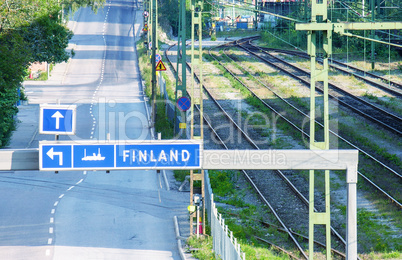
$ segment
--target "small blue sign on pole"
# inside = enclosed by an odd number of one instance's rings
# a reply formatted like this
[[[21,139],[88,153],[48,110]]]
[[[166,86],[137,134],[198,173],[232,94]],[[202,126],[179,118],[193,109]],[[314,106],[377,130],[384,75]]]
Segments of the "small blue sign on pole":
[[[150,169],[201,169],[201,164],[202,142],[191,140],[158,140],[152,141],[148,140],[146,141],[123,141],[109,142],[105,144],[98,141],[82,141],[78,143],[69,141],[41,141],[39,144],[39,170],[97,170]]]
[[[184,96],[180,97],[177,101],[177,107],[182,111],[187,111],[191,106],[191,102],[189,98]]]
[[[59,134],[71,135],[75,134],[76,118],[76,105],[49,105],[40,105],[39,133],[44,134],[56,134],[61,135]]]
[[[162,58],[160,54],[156,54],[155,56],[155,60],[157,64]]]

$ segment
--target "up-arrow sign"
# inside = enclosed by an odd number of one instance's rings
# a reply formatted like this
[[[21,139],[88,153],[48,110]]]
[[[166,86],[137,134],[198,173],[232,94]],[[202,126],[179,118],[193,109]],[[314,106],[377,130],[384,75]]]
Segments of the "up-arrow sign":
[[[58,111],[57,111],[50,117],[55,118],[56,118],[56,129],[59,129],[60,123],[60,118],[64,118],[64,116]]]
[[[53,147],[46,153],[53,161],[54,157],[55,156],[59,156],[59,165],[61,166],[63,163],[63,153],[61,152],[54,152]]]

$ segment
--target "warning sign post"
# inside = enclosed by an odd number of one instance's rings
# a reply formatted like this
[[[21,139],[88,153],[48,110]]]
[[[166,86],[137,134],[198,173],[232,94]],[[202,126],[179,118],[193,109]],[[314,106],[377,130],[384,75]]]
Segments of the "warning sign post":
[[[161,61],[163,60],[159,60],[159,61],[156,66],[156,71],[166,71],[166,68],[163,62]]]

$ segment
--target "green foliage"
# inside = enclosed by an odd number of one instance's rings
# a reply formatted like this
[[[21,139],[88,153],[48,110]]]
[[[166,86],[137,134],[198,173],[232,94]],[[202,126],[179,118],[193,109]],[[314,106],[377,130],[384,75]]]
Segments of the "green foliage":
[[[174,136],[174,130],[173,123],[165,116],[166,114],[166,105],[164,101],[159,97],[161,101],[156,103],[157,113],[156,112],[155,128],[156,132],[161,133],[162,139],[172,139]]]
[[[39,62],[59,63],[68,60],[70,56],[65,50],[68,45],[69,40],[72,38],[73,34],[70,30],[58,22],[58,15],[56,11],[51,14],[40,17],[31,23],[24,34],[24,39],[27,43],[32,55],[32,60]]]
[[[100,7],[102,7],[106,0],[62,0],[60,1],[63,7],[69,11],[71,11],[75,12],[78,8],[82,7],[86,7],[88,6],[92,8],[92,11],[97,12]]]
[[[209,171],[209,175],[211,182],[211,186],[214,191],[215,194],[219,196],[224,196],[233,192],[233,184],[231,181],[231,177],[229,177],[235,173],[231,171]]]
[[[382,255],[382,259],[401,259],[402,257],[402,253],[400,252],[395,252],[397,251],[393,252],[386,253]]]
[[[15,126],[14,118],[18,110],[15,105],[18,100],[17,92],[24,78],[27,74],[27,69],[32,62],[40,62],[57,63],[68,60],[70,56],[65,50],[73,34],[68,28],[63,25],[60,18],[62,6],[77,4],[77,6],[92,5],[106,1],[104,0],[67,0],[63,1],[55,0],[4,0],[0,2],[0,147],[6,145],[10,135]]]
[[[173,35],[177,36],[178,35],[179,17],[179,4],[178,0],[168,0],[164,1],[161,1],[158,7],[159,8],[158,17],[159,21],[162,22],[165,18],[171,26]]]
[[[188,244],[192,247],[197,249],[199,249],[193,252],[193,256],[201,260],[212,260],[217,259],[215,256],[213,249],[212,251],[213,243],[213,238],[209,236],[207,237],[202,236],[198,238],[195,236],[191,236],[187,241]]]
[[[174,170],[174,176],[177,181],[182,182],[186,179],[184,178],[190,174],[189,170]]]
[[[11,135],[12,130],[14,130],[14,118],[18,110],[15,105],[18,100],[17,90],[23,80],[25,68],[28,61],[24,47],[25,45],[23,39],[19,34],[12,31],[8,31],[0,35],[0,147],[7,145],[7,141]]]

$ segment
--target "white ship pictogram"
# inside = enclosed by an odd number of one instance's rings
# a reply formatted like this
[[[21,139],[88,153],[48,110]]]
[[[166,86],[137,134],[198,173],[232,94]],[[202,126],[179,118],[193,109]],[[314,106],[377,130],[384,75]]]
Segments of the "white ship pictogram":
[[[98,152],[97,156],[94,152],[92,156],[91,155],[87,156],[86,153],[86,149],[84,149],[84,158],[83,156],[82,161],[102,161],[106,158],[102,156],[101,156],[100,152],[100,148],[98,148]]]

